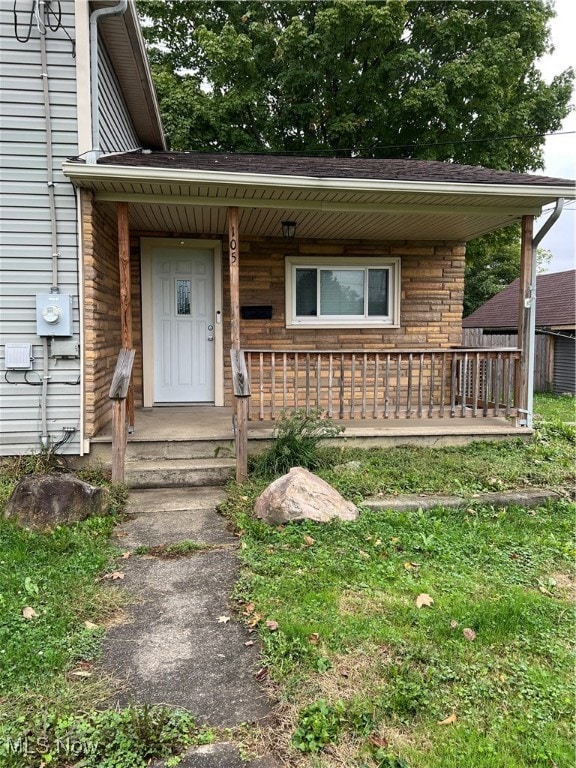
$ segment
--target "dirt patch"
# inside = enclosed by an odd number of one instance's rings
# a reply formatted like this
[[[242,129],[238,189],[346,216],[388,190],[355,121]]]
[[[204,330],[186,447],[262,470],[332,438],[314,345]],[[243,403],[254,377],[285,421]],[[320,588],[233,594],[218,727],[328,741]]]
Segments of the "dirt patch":
[[[399,607],[404,607],[409,605],[409,600],[396,594],[380,591],[374,593],[356,592],[348,590],[342,593],[339,603],[339,613],[346,615],[357,615],[376,614],[386,612]]]
[[[556,595],[571,602],[576,603],[576,576],[559,572],[558,572],[551,574],[551,578],[556,582],[553,592]]]
[[[317,755],[305,755],[291,747],[291,740],[297,725],[300,709],[319,699],[325,699],[329,702],[354,698],[371,698],[381,684],[386,667],[397,662],[396,658],[388,646],[371,646],[360,648],[352,654],[340,654],[331,657],[332,668],[325,672],[313,676],[295,692],[292,702],[283,702],[274,710],[274,721],[264,734],[268,750],[279,758],[282,765],[304,768],[316,768],[319,764],[326,768],[341,768],[352,765],[364,739],[353,733],[346,732],[342,734],[337,744],[328,745]],[[391,730],[383,728],[382,732]],[[398,740],[400,736],[393,736]]]

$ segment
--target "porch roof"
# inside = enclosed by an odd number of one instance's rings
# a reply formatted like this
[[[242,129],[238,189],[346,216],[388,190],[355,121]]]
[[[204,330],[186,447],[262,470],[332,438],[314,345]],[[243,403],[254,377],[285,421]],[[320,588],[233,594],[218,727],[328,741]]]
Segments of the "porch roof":
[[[185,152],[135,152],[101,157],[95,166],[74,158],[63,165],[65,172],[77,186],[92,190],[100,203],[129,202],[131,227],[143,231],[216,234],[223,235],[227,233],[227,207],[239,207],[241,234],[256,236],[280,235],[283,220],[294,220],[298,223],[297,236],[306,238],[465,241],[516,222],[524,215],[539,215],[543,207],[560,197],[575,198],[574,181],[431,161],[395,159],[337,158]]]

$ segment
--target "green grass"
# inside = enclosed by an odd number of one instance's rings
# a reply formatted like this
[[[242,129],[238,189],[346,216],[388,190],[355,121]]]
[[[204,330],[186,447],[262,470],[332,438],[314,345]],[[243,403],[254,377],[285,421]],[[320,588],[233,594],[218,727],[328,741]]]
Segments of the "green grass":
[[[562,493],[574,486],[574,431],[553,417],[538,426],[533,442],[476,443],[463,448],[399,448],[369,451],[324,449],[319,473],[356,503],[373,494],[457,492],[468,501],[461,511],[438,508],[430,512],[390,513],[363,511],[356,524],[294,524],[273,528],[252,518],[253,502],[267,481],[254,475],[242,488],[232,484],[225,510],[235,521],[242,537],[243,572],[235,593],[249,618],[258,613],[264,659],[281,703],[273,744],[279,754],[293,765],[362,768],[568,768],[576,759],[572,718],[575,706],[573,680],[574,594],[576,590],[574,527],[576,507],[566,499],[535,509],[486,507],[474,498],[480,492],[529,486],[554,487]],[[430,607],[417,608],[416,598],[424,592],[434,600]],[[348,468],[334,468],[352,459],[361,462]],[[267,620],[278,623],[278,629],[266,628]],[[441,724],[454,713],[456,721]]]
[[[403,493],[453,494],[467,496],[478,493],[529,487],[564,489],[573,487],[576,476],[574,462],[574,447],[576,443],[576,430],[557,421],[537,424],[533,440],[526,442],[520,439],[495,442],[476,442],[464,447],[436,448],[402,446],[393,448],[365,450],[354,448],[319,448],[317,472],[345,497],[357,503],[369,496]],[[257,456],[252,461],[254,471],[248,485],[256,489],[264,487],[265,483],[260,477],[260,468],[266,460]],[[357,462],[348,468],[346,464],[352,461]]]
[[[569,395],[560,396],[547,393],[536,393],[534,396],[534,408],[535,416],[545,420],[561,421],[574,423],[576,420],[576,398]]]
[[[574,752],[570,724],[574,706],[572,685],[573,663],[570,647],[573,636],[573,620],[565,589],[573,574],[573,538],[574,506],[564,501],[534,510],[479,508],[465,512],[441,509],[426,513],[379,514],[365,511],[355,524],[292,524],[277,530],[242,514],[237,519],[243,533],[242,557],[245,569],[236,594],[241,603],[253,602],[261,617],[279,622],[277,631],[261,630],[265,660],[289,711],[287,731],[301,734],[298,718],[318,700],[366,714],[372,724],[370,730],[390,746],[380,754],[401,758],[411,768],[459,768],[464,765],[512,768],[573,764]],[[343,749],[355,748],[338,756],[352,766],[379,764],[370,750],[371,740],[348,723]],[[429,608],[417,608],[415,601],[420,592],[431,595],[435,603]],[[455,711],[458,723],[442,726],[437,724]],[[315,720],[312,739],[321,739],[322,730]],[[466,640],[462,630],[471,629],[477,634],[473,641]],[[281,746],[289,756],[297,749],[288,742]],[[333,765],[327,755],[321,765]]]

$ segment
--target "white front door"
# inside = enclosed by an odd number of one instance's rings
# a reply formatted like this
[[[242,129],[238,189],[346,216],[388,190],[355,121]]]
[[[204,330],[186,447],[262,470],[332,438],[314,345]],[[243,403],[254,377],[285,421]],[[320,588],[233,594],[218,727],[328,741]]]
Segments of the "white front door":
[[[209,249],[166,247],[154,247],[152,257],[152,292],[154,380],[154,402],[159,403],[214,402],[214,348],[215,332],[213,251]]]

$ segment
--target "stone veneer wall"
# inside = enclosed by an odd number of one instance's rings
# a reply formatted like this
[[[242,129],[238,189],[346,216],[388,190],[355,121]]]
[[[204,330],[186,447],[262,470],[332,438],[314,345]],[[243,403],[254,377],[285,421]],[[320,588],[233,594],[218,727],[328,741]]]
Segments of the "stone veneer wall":
[[[84,369],[85,435],[89,438],[101,432],[111,420],[111,404],[108,394],[121,343],[118,240],[116,220],[107,213],[107,209],[94,203],[92,193],[82,190],[81,202],[82,227],[83,235],[84,300]],[[134,345],[137,351],[134,370],[135,407],[142,405],[141,321],[140,300],[140,269],[139,240],[131,242],[131,271]]]
[[[352,350],[398,350],[448,348],[461,345],[465,252],[465,245],[460,242],[413,242],[324,241],[253,238],[241,240],[240,259],[240,304],[271,304],[273,315],[271,321],[241,320],[241,344],[245,349]],[[317,256],[395,256],[401,258],[401,308],[399,328],[366,329],[286,329],[285,324],[285,256],[308,256],[312,259]],[[227,244],[224,242],[225,374],[226,403],[231,404],[229,356],[229,286],[227,260]]]
[[[268,238],[243,238],[240,250],[240,305],[272,304],[273,316],[271,322],[241,320],[241,343],[244,348],[314,350],[318,349],[395,350],[446,348],[460,345],[464,279],[465,245],[461,242],[369,241],[338,241]],[[396,256],[401,258],[401,328],[368,329],[286,329],[285,324],[285,256]],[[104,214],[105,209],[93,204],[90,193],[83,192],[82,212],[85,236],[84,253],[85,287],[85,417],[87,438],[96,434],[110,421],[109,388],[120,344],[119,288],[116,220]],[[205,234],[153,232],[130,232],[134,344],[136,351],[134,370],[135,407],[142,406],[142,380],[140,276],[140,237],[207,238]],[[227,240],[223,237],[224,354],[226,405],[232,402],[229,364],[230,312]],[[98,232],[98,238],[90,237],[93,230]]]

